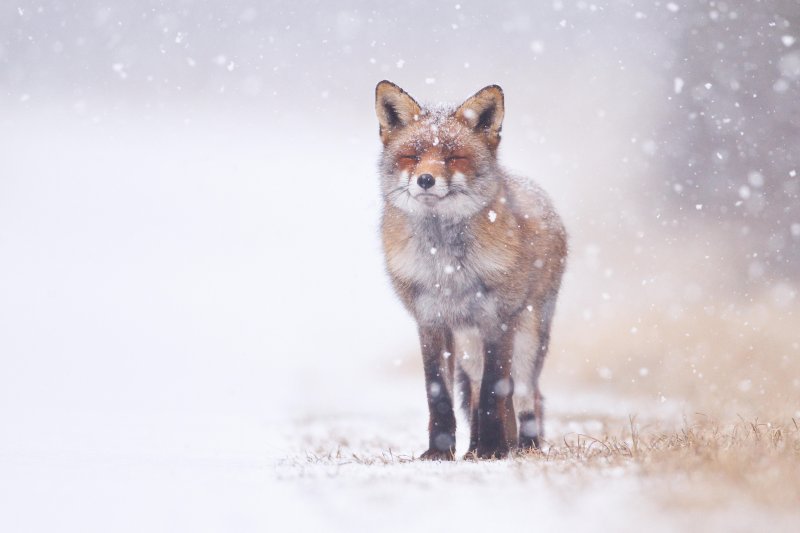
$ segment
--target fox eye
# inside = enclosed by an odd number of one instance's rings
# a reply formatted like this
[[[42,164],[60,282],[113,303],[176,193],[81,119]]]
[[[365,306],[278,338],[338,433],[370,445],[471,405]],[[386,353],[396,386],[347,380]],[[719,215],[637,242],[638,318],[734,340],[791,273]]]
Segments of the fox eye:
[[[398,156],[401,159],[419,161],[420,159],[418,155],[414,154],[406,154]]]

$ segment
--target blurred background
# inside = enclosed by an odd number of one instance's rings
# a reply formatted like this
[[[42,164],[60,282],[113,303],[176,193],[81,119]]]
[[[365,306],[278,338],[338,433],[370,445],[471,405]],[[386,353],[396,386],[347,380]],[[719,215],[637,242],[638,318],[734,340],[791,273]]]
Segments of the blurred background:
[[[700,412],[720,416],[800,417],[800,41],[800,3],[796,0],[592,1],[301,2],[113,1],[4,1],[0,10],[0,453],[74,463],[76,457],[201,457],[264,465],[284,452],[274,436],[306,416],[416,411],[423,420],[425,404],[414,323],[392,295],[383,267],[377,228],[381,209],[376,168],[380,146],[373,106],[375,84],[388,78],[422,101],[459,101],[494,82],[505,89],[506,113],[500,158],[509,169],[537,181],[551,194],[571,234],[571,255],[543,380],[552,407],[579,393],[597,394],[632,413],[660,406],[675,414]],[[64,513],[80,513],[66,480],[60,487]],[[20,497],[19,485],[5,484],[1,494]],[[28,478],[30,467],[14,462],[18,478]]]

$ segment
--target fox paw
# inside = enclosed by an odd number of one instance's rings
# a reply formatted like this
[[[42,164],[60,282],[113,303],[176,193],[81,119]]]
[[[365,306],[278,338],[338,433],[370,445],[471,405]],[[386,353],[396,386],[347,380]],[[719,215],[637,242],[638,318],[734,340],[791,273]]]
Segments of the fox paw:
[[[541,449],[540,444],[540,440],[537,434],[533,436],[520,436],[518,446],[520,451],[524,452],[537,451]]]
[[[505,442],[492,445],[483,445],[479,444],[476,453],[477,457],[481,459],[502,459],[509,455],[509,447]]]
[[[430,461],[453,461],[455,458],[455,454],[453,449],[442,450],[431,448],[421,454],[420,459]]]

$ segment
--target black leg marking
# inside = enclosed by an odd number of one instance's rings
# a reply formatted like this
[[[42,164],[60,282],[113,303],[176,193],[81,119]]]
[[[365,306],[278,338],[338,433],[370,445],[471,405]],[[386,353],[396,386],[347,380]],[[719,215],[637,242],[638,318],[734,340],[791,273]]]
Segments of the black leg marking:
[[[425,374],[429,414],[429,449],[421,455],[421,459],[434,460],[453,460],[455,456],[455,435],[456,423],[453,408],[453,404],[448,384],[451,379],[449,372],[452,364],[445,360],[444,353],[447,347],[452,347],[452,333],[445,328],[420,327],[420,336]]]
[[[513,345],[513,328],[508,328],[497,341],[493,342],[484,341],[484,368],[478,404],[478,432],[477,455],[481,458],[502,458],[508,454],[510,447],[506,429],[509,401],[513,391],[513,382],[511,376],[511,360]]]

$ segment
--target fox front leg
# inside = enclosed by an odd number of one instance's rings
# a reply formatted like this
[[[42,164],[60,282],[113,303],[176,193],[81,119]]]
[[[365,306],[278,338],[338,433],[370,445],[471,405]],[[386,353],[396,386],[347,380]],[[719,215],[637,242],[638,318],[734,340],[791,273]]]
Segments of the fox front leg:
[[[424,327],[420,326],[419,332],[425,376],[429,414],[429,449],[420,456],[426,460],[453,460],[455,456],[455,434],[456,424],[452,399],[448,383],[452,383],[452,377],[449,373],[452,367],[443,355],[446,350],[452,352],[452,333],[446,327]]]
[[[478,431],[477,454],[478,458],[502,458],[509,454],[511,439],[517,436],[506,434],[516,429],[510,429],[509,417],[514,417],[512,404],[513,382],[511,375],[511,366],[513,347],[513,328],[506,329],[484,340],[484,365],[478,404]]]

